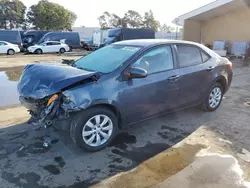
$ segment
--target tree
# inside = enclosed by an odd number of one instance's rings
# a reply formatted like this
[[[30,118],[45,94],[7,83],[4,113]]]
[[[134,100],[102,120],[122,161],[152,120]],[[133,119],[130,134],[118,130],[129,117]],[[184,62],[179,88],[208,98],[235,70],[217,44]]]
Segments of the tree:
[[[176,31],[175,30],[175,28],[170,26],[166,24],[161,25],[159,26],[159,30],[162,31],[169,33]]]
[[[37,5],[32,5],[29,10],[27,14],[28,22],[32,24],[34,27],[34,29],[49,30],[71,30],[72,27],[74,23],[77,18],[76,14],[66,9],[62,6],[58,4],[50,2],[46,0],[40,0]]]
[[[100,26],[103,29],[115,28],[120,27],[127,27],[125,22],[124,22],[122,17],[121,19],[118,15],[114,14],[110,14],[110,13],[106,11],[107,12],[105,12],[99,17],[98,18]]]
[[[159,27],[160,24],[154,17],[152,10],[147,11],[149,12],[145,12],[143,20],[143,25],[144,27],[154,29],[152,30],[157,31]]]
[[[160,25],[160,23],[155,19],[152,11],[150,9],[150,11],[145,13],[144,17],[143,17],[137,12],[132,10],[128,10],[128,12],[124,14],[124,15],[122,18],[118,16],[115,14],[110,14],[109,12],[105,12],[99,17],[98,18],[100,26],[102,29],[115,28],[123,27],[124,28],[151,28],[157,31]]]
[[[141,15],[137,12],[132,10],[130,10],[126,13],[125,14],[123,18],[123,21],[126,23],[127,27],[132,28],[139,28],[143,26],[143,19]]]
[[[0,28],[8,29],[19,28],[25,21],[25,16],[26,8],[24,4],[21,1],[17,0],[0,0]]]

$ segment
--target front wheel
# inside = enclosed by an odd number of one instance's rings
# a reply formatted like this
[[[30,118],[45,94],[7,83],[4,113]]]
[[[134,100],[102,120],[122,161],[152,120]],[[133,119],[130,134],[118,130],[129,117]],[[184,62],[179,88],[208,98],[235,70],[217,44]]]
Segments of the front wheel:
[[[44,52],[40,49],[38,49],[34,51],[36,52],[34,53],[38,54],[42,54]]]
[[[95,107],[83,111],[76,114],[72,121],[70,128],[70,135],[74,143],[80,147],[86,150],[94,152],[94,151],[98,151],[108,146],[116,135],[117,134],[118,124],[117,118],[113,112],[107,108],[103,107]]]
[[[202,109],[206,111],[210,111],[208,112],[214,111],[220,106],[223,96],[223,90],[222,86],[218,83],[215,83],[211,88],[208,93],[204,100],[203,104],[202,105]]]

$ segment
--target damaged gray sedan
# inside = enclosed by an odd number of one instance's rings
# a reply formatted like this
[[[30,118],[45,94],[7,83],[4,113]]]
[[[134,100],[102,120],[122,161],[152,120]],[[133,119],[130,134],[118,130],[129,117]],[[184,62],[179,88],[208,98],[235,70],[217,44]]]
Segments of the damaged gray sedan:
[[[213,111],[217,109],[221,102],[223,94],[227,91],[231,83],[232,77],[232,64],[226,59],[219,56],[204,46],[199,44],[181,41],[155,40],[132,40],[117,43],[104,47],[66,66],[43,64],[37,64],[27,65],[24,69],[19,81],[18,88],[21,104],[28,109],[32,117],[32,122],[36,124],[49,126],[52,125],[62,129],[70,131],[71,138],[79,147],[92,151],[97,151],[107,146],[117,134],[120,129],[125,128],[131,124],[180,109],[200,104],[205,111]]]

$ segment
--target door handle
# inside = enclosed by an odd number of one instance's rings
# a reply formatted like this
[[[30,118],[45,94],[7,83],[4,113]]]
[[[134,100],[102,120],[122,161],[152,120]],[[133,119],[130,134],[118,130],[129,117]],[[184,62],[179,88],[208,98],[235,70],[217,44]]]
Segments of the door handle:
[[[171,76],[167,79],[171,82],[173,82],[178,81],[180,76],[178,75],[173,75],[175,76]]]
[[[206,69],[207,71],[211,71],[216,67],[213,66],[211,66]]]

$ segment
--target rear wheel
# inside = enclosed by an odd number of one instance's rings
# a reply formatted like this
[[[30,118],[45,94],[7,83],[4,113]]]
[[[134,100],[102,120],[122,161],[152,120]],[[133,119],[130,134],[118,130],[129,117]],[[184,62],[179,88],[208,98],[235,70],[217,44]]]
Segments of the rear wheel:
[[[58,51],[61,53],[65,53],[66,50],[63,48],[62,48]]]
[[[40,49],[38,49],[34,51],[36,52],[34,53],[38,54],[42,54],[44,52]]]
[[[98,151],[108,146],[116,135],[117,134],[118,124],[117,118],[113,112],[107,108],[103,107],[95,107],[83,111],[76,114],[72,121],[70,128],[70,134],[72,139],[75,144],[84,149],[90,151]]]
[[[9,49],[7,52],[8,55],[14,55],[15,53],[16,52],[12,49]]]
[[[214,111],[220,106],[223,96],[223,90],[222,86],[218,83],[215,83],[211,88],[208,93],[204,100],[203,104],[202,105],[202,109],[206,111]]]

